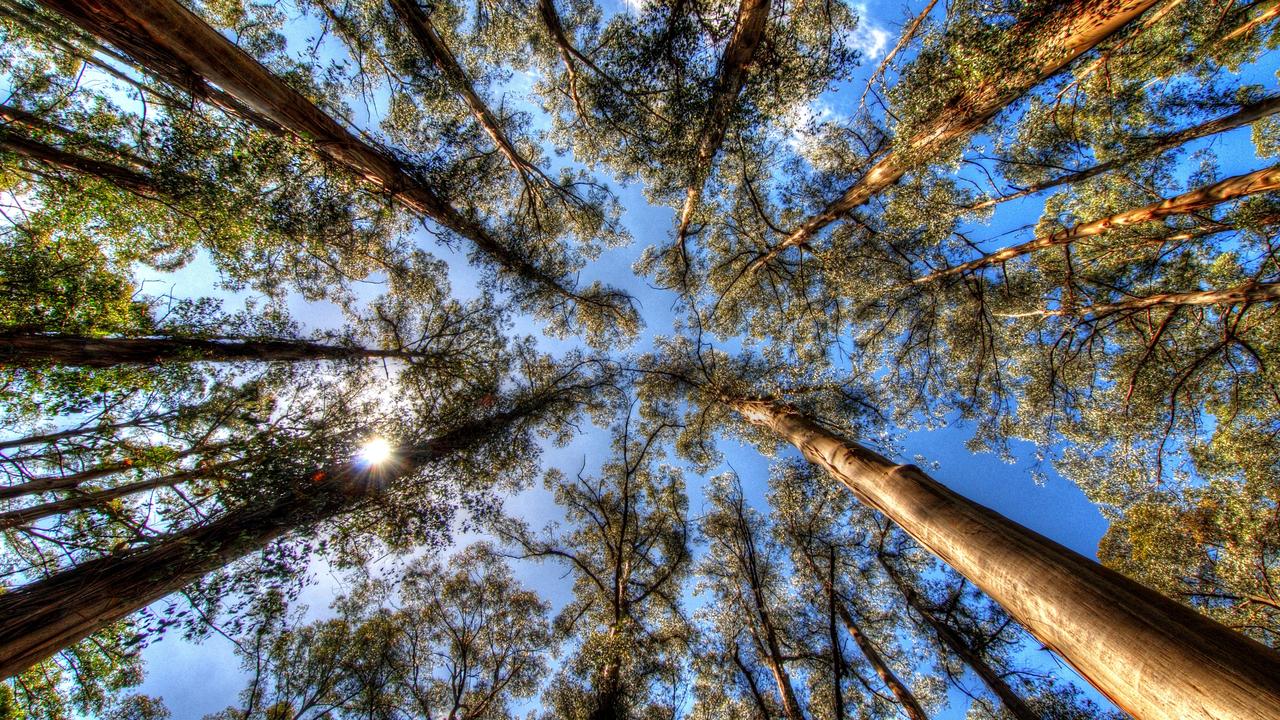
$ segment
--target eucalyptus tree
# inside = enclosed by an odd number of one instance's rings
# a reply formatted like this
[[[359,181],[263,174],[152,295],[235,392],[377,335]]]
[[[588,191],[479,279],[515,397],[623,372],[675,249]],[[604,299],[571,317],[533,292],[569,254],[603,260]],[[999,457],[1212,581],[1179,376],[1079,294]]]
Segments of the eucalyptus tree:
[[[422,557],[409,564],[398,581],[367,582],[334,602],[335,618],[304,624],[291,619],[279,597],[271,597],[257,605],[255,624],[238,643],[237,650],[251,679],[238,704],[207,718],[383,718],[387,719],[447,717],[459,720],[496,720],[516,717],[512,705],[533,695],[546,668],[545,656],[551,641],[548,604],[520,585],[493,553],[474,547],[459,551],[448,567]]]
[[[609,169],[622,179],[641,179],[649,199],[677,209],[675,240],[650,247],[652,269],[667,286],[693,286],[690,239],[715,219],[721,157],[754,146],[825,91],[848,76],[858,57],[850,42],[858,17],[846,3],[732,2],[649,2],[602,20],[593,8],[577,3],[563,16],[552,0],[540,0],[537,11],[544,28],[536,37],[541,69],[547,78],[538,88],[553,117],[552,137],[582,162]]]
[[[59,18],[104,43],[145,71],[201,101],[208,102],[258,128],[301,143],[419,217],[432,220],[450,234],[467,240],[522,303],[544,317],[553,333],[578,328],[599,340],[613,327],[624,333],[634,332],[636,317],[626,294],[599,284],[580,289],[573,286],[571,274],[580,264],[579,256],[559,241],[565,223],[494,222],[490,217],[502,214],[503,205],[490,205],[492,197],[506,198],[503,182],[485,183],[489,175],[456,160],[469,156],[465,149],[437,145],[444,139],[432,133],[407,150],[427,159],[410,158],[361,137],[314,100],[319,93],[305,65],[275,56],[272,62],[287,67],[302,86],[298,89],[178,2],[167,0],[142,8],[134,4],[111,7],[57,2],[44,5]],[[251,21],[251,50],[275,51],[283,39]],[[456,204],[474,197],[478,202],[461,207]],[[592,213],[595,222],[604,219],[599,213]],[[232,22],[245,19],[232,13]]]
[[[662,423],[652,425],[635,418],[629,406],[613,428],[613,454],[597,476],[579,474],[572,480],[558,471],[548,474],[546,485],[565,514],[567,529],[549,528],[537,534],[518,520],[503,520],[496,532],[518,557],[563,564],[573,579],[574,597],[558,614],[554,624],[557,640],[569,643],[572,652],[541,696],[546,717],[605,719],[666,717],[679,711],[692,632],[682,604],[682,592],[691,568],[688,505],[681,470],[660,462],[662,445],[674,429]]]
[[[771,450],[783,443],[792,445],[865,504],[881,512],[938,557],[993,598],[1032,635],[1059,654],[1124,709],[1141,717],[1184,717],[1193,708],[1202,715],[1263,713],[1277,693],[1274,670],[1280,660],[1274,651],[946,489],[914,465],[899,465],[846,436],[844,414],[834,426],[779,398],[759,395],[749,381],[765,364],[746,360],[734,361],[704,351],[694,357],[649,358],[642,366],[650,384],[645,395],[657,403],[681,396],[692,403],[687,429],[694,435],[734,422],[734,415],[759,430],[746,435]],[[825,388],[811,383],[807,389],[792,387],[782,395],[812,403]],[[1158,697],[1142,690],[1158,672],[1162,691]],[[668,352],[682,347],[674,342]]]
[[[943,682],[919,650],[911,629],[903,624],[907,608],[867,572],[870,538],[865,526],[868,510],[858,507],[847,494],[825,483],[812,468],[800,463],[776,463],[771,469],[769,503],[772,510],[773,532],[790,557],[794,580],[816,617],[815,626],[828,629],[828,662],[820,682],[832,696],[831,718],[843,717],[845,712],[884,717],[900,714],[915,720],[930,718],[927,708],[941,707]],[[842,634],[847,634],[852,647],[846,649]],[[821,716],[816,708],[810,708],[813,716]]]
[[[769,718],[775,714],[788,720],[804,720],[808,699],[798,691],[803,673],[799,659],[807,652],[797,631],[799,609],[791,595],[780,546],[769,534],[765,519],[746,502],[738,476],[730,474],[713,477],[706,493],[707,508],[699,523],[699,531],[709,548],[698,569],[700,591],[708,593],[712,601],[702,614],[714,662],[703,665],[706,671],[718,673],[714,682],[750,688],[750,699],[759,715]]]
[[[395,551],[440,544],[447,537],[453,517],[462,510],[483,515],[491,506],[493,488],[519,486],[536,454],[531,437],[535,430],[563,434],[584,408],[596,402],[597,391],[609,380],[581,361],[559,366],[531,356],[523,367],[526,389],[498,400],[492,381],[467,388],[455,384],[446,401],[437,396],[392,413],[390,421],[401,423],[388,463],[370,463],[354,455],[355,444],[376,429],[375,416],[359,414],[355,396],[336,397],[336,405],[321,406],[309,417],[296,417],[291,433],[279,432],[220,494],[219,507],[186,524],[141,539],[134,548],[90,557],[4,593],[4,626],[0,634],[6,660],[0,670],[7,677],[242,558],[268,547],[278,547],[266,557],[284,566],[268,571],[286,575],[305,559],[317,541],[335,553],[338,563],[357,562],[370,553],[372,539]],[[206,617],[215,613],[227,587],[215,583],[204,597]]]

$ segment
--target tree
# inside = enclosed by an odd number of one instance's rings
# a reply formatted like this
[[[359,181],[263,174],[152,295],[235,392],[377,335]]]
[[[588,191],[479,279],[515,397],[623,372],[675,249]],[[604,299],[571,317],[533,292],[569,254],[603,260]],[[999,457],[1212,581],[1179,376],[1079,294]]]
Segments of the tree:
[[[492,553],[473,546],[453,557],[454,571],[423,558],[404,566],[394,609],[386,607],[391,583],[369,582],[335,603],[336,617],[304,625],[290,623],[278,598],[261,604],[257,626],[239,642],[239,652],[252,680],[241,693],[241,704],[215,714],[210,718],[415,717],[446,717],[461,720],[495,720],[514,717],[511,704],[532,695],[545,668],[543,656],[551,645],[547,606],[537,595],[519,585]]]
[[[518,557],[563,563],[574,578],[574,598],[555,618],[556,637],[572,644],[573,651],[542,697],[542,704],[556,717],[602,720],[660,717],[677,711],[677,699],[683,678],[683,655],[688,652],[691,633],[680,596],[691,565],[686,495],[680,470],[658,463],[660,446],[672,428],[660,423],[652,427],[635,419],[630,407],[614,427],[614,453],[597,478],[580,474],[573,480],[553,471],[545,483],[563,510],[570,528],[565,532],[549,528],[538,535],[519,522],[507,521],[497,531]]]
[[[365,142],[177,2],[165,1],[143,8],[135,6],[89,6],[73,3],[50,3],[45,6],[111,45],[160,78],[251,123],[308,142],[325,157],[386,193],[410,210],[467,239],[508,277],[524,282],[520,294],[531,305],[541,307],[544,314],[581,312],[585,329],[598,336],[613,325],[627,332],[635,327],[626,297],[614,290],[596,286],[579,291],[566,285],[567,271],[544,270],[505,238],[499,238],[472,214],[458,209],[434,186],[421,178],[419,173],[387,151]]]
[[[396,450],[396,463],[382,469],[352,458],[345,447],[320,447],[303,454],[295,448],[291,464],[280,451],[264,454],[256,468],[262,476],[248,475],[249,488],[257,484],[263,494],[193,526],[158,538],[135,551],[94,559],[3,594],[4,626],[0,631],[6,659],[0,674],[7,677],[115,621],[125,617],[285,535],[299,532],[377,503],[384,496],[405,493],[412,485],[412,478],[433,464],[495,444],[508,446],[529,430],[529,424],[560,413],[573,413],[595,387],[593,380],[578,378],[572,368],[551,385],[514,400],[510,406],[479,418],[471,419],[433,437],[405,443]],[[498,468],[497,456],[484,458]],[[394,517],[385,504],[380,512]]]

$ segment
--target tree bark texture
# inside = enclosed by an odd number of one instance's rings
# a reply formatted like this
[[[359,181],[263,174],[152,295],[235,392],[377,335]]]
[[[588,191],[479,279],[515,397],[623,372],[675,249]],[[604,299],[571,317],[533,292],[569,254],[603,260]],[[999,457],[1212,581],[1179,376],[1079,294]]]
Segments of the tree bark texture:
[[[113,337],[97,337],[33,333],[0,334],[0,365],[27,367],[54,365],[103,368],[129,364],[150,365],[168,362],[199,362],[270,361],[289,362],[367,358],[413,358],[412,352],[360,348],[287,340],[213,340],[162,336],[137,338]]]
[[[769,399],[725,399],[746,421],[770,430],[847,487],[862,502],[884,514],[927,549],[983,590],[1044,645],[1056,652],[1117,705],[1140,720],[1276,718],[1280,702],[1280,654],[1212,620],[947,489],[913,465],[898,465],[853,441],[838,436],[792,408]]]
[[[1156,0],[1061,0],[1024,18],[1007,30],[1011,58],[1004,71],[979,84],[963,88],[946,101],[939,112],[899,147],[892,150],[875,163],[836,200],[804,221],[776,246],[752,263],[749,272],[755,272],[787,249],[807,243],[821,230],[897,182],[916,166],[930,162],[946,146],[969,137],[987,124],[998,112],[1154,5]]]
[[[132,58],[142,69],[269,131],[291,135],[308,144],[314,150],[396,199],[402,205],[467,239],[508,272],[567,297],[575,297],[570,289],[491,235],[483,225],[452,206],[437,189],[428,184],[386,152],[357,137],[176,0],[38,0],[41,4]]]
[[[676,242],[683,242],[702,195],[702,188],[716,156],[720,150],[739,96],[745,84],[767,26],[771,8],[771,0],[740,0],[734,32],[721,57],[716,84],[699,137],[695,163],[679,218]]]
[[[1223,203],[1261,193],[1280,189],[1280,166],[1274,166],[1247,174],[1231,177],[1205,187],[1155,203],[1128,210],[1062,230],[993,252],[976,259],[915,279],[911,284],[918,285],[992,266],[1046,248],[1069,244],[1077,240],[1100,235],[1115,228],[1156,221],[1175,215],[1183,215],[1202,211]]]
[[[152,199],[168,194],[147,174],[116,164],[88,158],[24,136],[0,126],[0,149],[54,168],[91,176],[105,181],[137,195]]]
[[[292,481],[293,490],[282,492],[272,501],[226,511],[217,519],[170,535],[149,546],[125,554],[95,559],[0,595],[0,680],[11,676],[123,618],[293,531],[343,514],[377,493],[377,489],[426,465],[486,441],[519,420],[539,413],[554,399],[544,395],[495,416],[467,423],[424,443],[397,451],[397,462],[375,479],[369,468],[354,462],[323,469]]]

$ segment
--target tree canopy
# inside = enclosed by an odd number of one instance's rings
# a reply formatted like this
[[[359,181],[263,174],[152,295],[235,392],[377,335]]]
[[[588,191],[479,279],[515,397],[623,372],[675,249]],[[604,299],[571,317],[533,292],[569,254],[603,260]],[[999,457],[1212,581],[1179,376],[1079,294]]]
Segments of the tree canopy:
[[[400,719],[755,720],[1269,717],[1280,704],[1280,99],[1276,3],[1205,0],[960,0],[871,7],[848,0],[0,0],[0,718]],[[237,677],[237,686],[200,710],[168,708],[147,667],[182,642]],[[1051,535],[1045,487],[1072,488],[1074,521],[1099,528],[1086,543]],[[961,490],[954,473],[987,465],[987,453],[1010,464],[983,480],[1002,511]]]

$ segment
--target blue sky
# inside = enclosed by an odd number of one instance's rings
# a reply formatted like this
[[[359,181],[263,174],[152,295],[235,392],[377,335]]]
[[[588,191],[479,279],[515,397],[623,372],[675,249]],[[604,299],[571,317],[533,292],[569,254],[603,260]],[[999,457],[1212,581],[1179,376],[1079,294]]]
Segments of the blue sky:
[[[904,439],[905,457],[921,456],[938,466],[933,476],[957,492],[1092,558],[1107,525],[1094,506],[1071,484],[1050,471],[1043,485],[1033,478],[1030,447],[1015,446],[1016,463],[1007,464],[994,455],[973,455],[963,446],[969,435],[968,427],[951,427],[928,432],[912,432]],[[215,635],[193,644],[173,635],[145,650],[149,676],[140,691],[163,697],[177,720],[201,717],[233,703],[245,680],[227,641]],[[613,185],[626,210],[624,221],[635,240],[631,246],[610,251],[582,272],[582,281],[602,280],[631,292],[638,300],[647,326],[646,337],[669,332],[674,318],[671,295],[654,289],[631,272],[631,264],[642,249],[671,235],[673,210],[648,206],[639,187]],[[901,4],[864,6],[858,39],[868,53],[860,72],[839,94],[822,99],[813,109],[818,115],[847,111],[902,22],[925,3],[912,1],[905,9]],[[607,459],[611,444],[606,431],[597,428],[564,448],[546,448],[543,465],[575,470],[585,462],[590,469]],[[220,295],[237,304],[242,298],[217,291],[215,278],[207,263],[198,261],[173,275],[146,274],[147,282],[162,283],[190,296]],[[761,503],[769,464],[751,448],[727,443],[722,446],[728,464],[740,474],[753,502]],[[567,601],[570,583],[559,566],[516,563],[517,576],[557,605]],[[546,492],[535,488],[509,500],[508,509],[537,527],[559,515]],[[1246,130],[1208,141],[1241,148],[1241,152],[1222,152],[1224,173],[1233,174],[1262,166],[1252,155]],[[343,590],[341,580],[322,567],[314,569],[314,582],[303,595],[315,615],[322,615],[333,596]],[[1001,209],[999,225],[982,229],[974,236],[996,238],[1006,230],[1036,222],[1039,199]],[[289,306],[295,317],[315,329],[339,324],[341,315],[330,305],[306,303],[294,297]],[[424,241],[432,252],[449,260],[456,293],[463,297],[474,292],[476,274],[461,258]],[[507,90],[506,105],[530,105],[522,95],[529,86],[516,77]],[[1270,70],[1256,67],[1246,69],[1243,80],[1276,86]],[[701,512],[700,478],[689,477],[692,513]],[[572,341],[542,341],[542,348],[553,353],[577,346]],[[941,720],[963,718],[963,703],[954,703],[950,709],[935,716]],[[516,332],[535,333],[537,327],[520,320]],[[147,285],[147,291],[158,295],[158,285]],[[1043,656],[1037,661],[1046,667],[1053,661]],[[643,339],[634,349],[643,349],[647,341]],[[1106,703],[1090,689],[1091,696]]]

